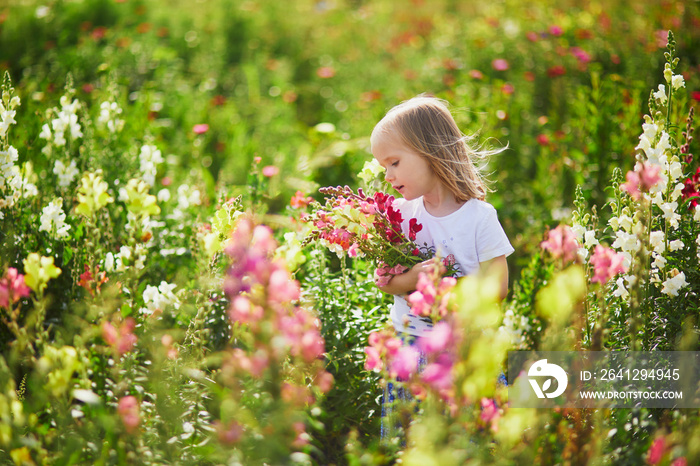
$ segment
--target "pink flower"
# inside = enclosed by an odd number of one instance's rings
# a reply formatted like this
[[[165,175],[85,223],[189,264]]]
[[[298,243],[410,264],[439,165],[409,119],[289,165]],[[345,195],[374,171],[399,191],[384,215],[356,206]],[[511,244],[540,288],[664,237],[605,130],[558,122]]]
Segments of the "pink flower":
[[[120,356],[130,351],[137,342],[137,337],[132,333],[136,325],[134,318],[128,317],[121,325],[118,330],[107,321],[103,322],[102,329],[102,333],[103,339],[119,353]]]
[[[140,412],[138,400],[133,396],[125,396],[120,399],[118,403],[117,411],[128,433],[132,433],[138,426],[140,422]]]
[[[296,448],[301,448],[309,443],[310,436],[305,432],[305,426],[303,422],[295,422],[292,426],[296,434],[296,438],[291,445]]]
[[[375,272],[375,283],[379,288],[386,286],[394,276],[405,272],[409,268],[401,265],[397,265],[391,269],[387,266],[382,267],[378,267]]]
[[[358,253],[360,249],[358,244],[357,243],[353,243],[348,250],[348,256],[353,258],[358,256]]]
[[[230,424],[224,425],[221,421],[217,421],[214,423],[218,438],[220,442],[226,445],[232,445],[238,442],[242,436],[244,430],[243,425],[234,420],[229,423]]]
[[[391,377],[400,379],[401,380],[407,380],[417,370],[419,354],[415,348],[411,346],[402,346],[391,361],[389,371]]]
[[[281,268],[272,272],[269,281],[268,291],[270,301],[281,303],[286,302],[295,301],[299,299],[300,295],[300,290],[298,282],[290,277],[289,272],[285,269]]]
[[[502,86],[501,91],[502,93],[506,95],[511,95],[514,93],[514,89],[515,90],[513,85],[509,83],[506,83]]]
[[[435,353],[439,353],[445,350],[452,340],[452,331],[450,325],[444,321],[440,321],[434,326],[432,330],[425,335],[419,338],[418,343],[419,347],[428,354]]]
[[[474,69],[469,72],[469,76],[474,79],[480,80],[483,79],[483,74],[481,71]]]
[[[435,389],[439,391],[446,390],[451,388],[453,379],[451,369],[452,371],[453,364],[451,356],[447,353],[443,353],[438,357],[437,361],[426,366],[421,375],[421,379]]]
[[[658,464],[661,460],[663,456],[665,448],[665,439],[662,437],[657,437],[652,443],[648,451],[647,455],[647,461],[649,465],[654,465]]]
[[[313,361],[321,357],[325,351],[324,339],[320,335],[317,330],[314,329],[308,330],[301,336],[301,353],[304,360],[308,363]]]
[[[383,367],[383,365],[380,354],[378,349],[372,346],[363,348],[366,355],[365,366],[364,364],[365,370],[372,371],[380,371]]]
[[[483,422],[489,422],[498,417],[498,409],[493,399],[483,397],[481,401],[481,405],[482,411],[480,416]]]
[[[308,206],[313,200],[312,196],[306,197],[302,191],[297,191],[290,201],[291,208],[302,208]]]
[[[322,393],[328,393],[333,386],[334,382],[334,378],[332,374],[324,370],[321,370],[316,379],[316,384],[319,389]]]
[[[24,275],[18,273],[17,268],[9,267],[4,277],[0,281],[0,307],[9,307],[11,303],[17,303],[21,297],[28,297],[30,294],[30,288],[25,284]]]
[[[677,458],[671,462],[670,466],[687,466],[687,459],[684,457],[680,457],[678,458]]]
[[[335,76],[336,72],[334,68],[329,66],[325,66],[317,69],[316,72],[317,76],[324,79],[333,78],[331,77]]]
[[[262,173],[264,176],[269,178],[278,174],[279,172],[279,168],[275,166],[271,165],[267,165],[269,166],[265,166],[262,170]]]
[[[264,312],[262,307],[252,304],[250,300],[244,296],[238,295],[232,301],[229,310],[229,316],[232,322],[251,323],[257,322],[263,318]]]
[[[209,129],[209,125],[207,124],[195,124],[193,128],[193,132],[196,134],[200,135],[206,133]]]
[[[594,275],[592,279],[592,283],[599,283],[604,284],[611,278],[620,273],[624,273],[626,269],[623,264],[624,259],[624,255],[616,252],[611,249],[598,245],[597,245],[593,254],[589,262],[594,266]]]
[[[494,70],[499,71],[504,71],[509,69],[509,65],[507,61],[504,59],[499,59],[494,59],[492,62],[492,66]]]
[[[592,59],[589,53],[578,47],[572,47],[570,50],[573,55],[582,63],[589,63]]]
[[[560,26],[556,25],[551,25],[549,28],[549,33],[556,37],[563,35],[563,30]]]
[[[573,261],[577,257],[577,253],[579,246],[576,240],[576,236],[570,227],[566,225],[560,225],[553,230],[550,230],[546,240],[540,243],[540,246],[551,253],[554,258],[561,258],[565,262]]]
[[[410,312],[414,315],[423,317],[430,316],[431,312],[431,305],[426,300],[424,295],[419,291],[415,291],[409,295],[408,300],[410,307]]]
[[[627,192],[635,199],[639,199],[642,192],[647,192],[661,180],[660,172],[662,167],[648,162],[642,164],[637,163],[634,171],[629,171],[626,175],[626,182],[619,186],[621,190]]]

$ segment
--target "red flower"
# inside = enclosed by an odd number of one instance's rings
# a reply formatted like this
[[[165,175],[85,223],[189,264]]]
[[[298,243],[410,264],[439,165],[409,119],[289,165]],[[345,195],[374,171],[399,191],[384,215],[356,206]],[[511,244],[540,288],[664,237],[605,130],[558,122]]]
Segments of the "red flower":
[[[422,225],[417,222],[417,219],[413,218],[412,217],[409,221],[409,238],[412,242],[416,240],[416,234],[423,229]]]
[[[561,65],[556,65],[552,67],[550,67],[547,71],[547,75],[551,78],[564,75],[566,74],[566,69]]]
[[[700,91],[693,91],[691,94],[692,99],[696,101],[700,102]]]

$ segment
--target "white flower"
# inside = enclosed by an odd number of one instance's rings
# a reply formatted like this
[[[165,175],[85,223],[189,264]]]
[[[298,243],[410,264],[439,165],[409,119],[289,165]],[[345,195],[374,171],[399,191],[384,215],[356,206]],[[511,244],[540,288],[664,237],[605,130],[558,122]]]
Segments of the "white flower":
[[[670,278],[663,282],[663,287],[661,291],[663,293],[672,296],[677,296],[680,289],[688,285],[687,281],[686,283],[684,272],[681,272],[674,276],[675,277]]]
[[[675,240],[670,242],[669,246],[669,250],[672,251],[676,251],[684,248],[684,244],[683,241],[679,240]]]
[[[151,186],[155,186],[155,177],[157,174],[157,166],[163,162],[163,160],[160,149],[159,151],[156,146],[146,144],[141,147],[141,151],[139,156],[140,162],[140,169],[143,175],[143,179]]]
[[[100,114],[98,118],[98,122],[102,127],[106,127],[110,133],[116,133],[122,131],[124,124],[124,120],[117,118],[123,112],[116,102],[103,102],[100,106]]]
[[[654,259],[651,266],[660,270],[664,268],[667,262],[667,260],[661,255],[654,252],[652,255]]]
[[[45,139],[50,141],[52,136],[52,133],[50,128],[48,124],[44,124],[42,127],[42,130],[39,135],[40,138]]]
[[[680,219],[680,215],[675,212],[675,211],[678,206],[678,202],[672,202],[668,203],[665,203],[660,206],[664,214],[664,217],[674,229],[678,227],[678,220]]]
[[[681,195],[684,188],[684,184],[682,183],[677,183],[672,193],[671,192],[670,198],[672,201],[676,201]]]
[[[700,222],[700,204],[699,204],[695,206],[694,219],[694,221],[699,222]]]
[[[49,205],[43,208],[40,220],[41,224],[39,230],[48,232],[49,234],[53,234],[58,238],[64,238],[68,237],[68,230],[70,229],[70,225],[65,224],[65,220],[66,216],[62,208],[62,198],[57,198],[49,203]]]
[[[633,223],[632,218],[625,214],[622,214],[618,219],[618,223],[626,232],[630,232],[632,229]]]
[[[130,259],[132,255],[132,253],[131,249],[127,246],[122,246],[118,254],[121,258],[126,259]]]
[[[658,91],[653,94],[654,99],[656,99],[661,105],[665,104],[667,99],[665,87],[663,84],[659,84],[658,89]]]
[[[55,174],[58,176],[58,185],[63,188],[68,187],[79,174],[75,160],[71,160],[70,164],[67,166],[60,160],[56,160],[53,172]]]
[[[585,244],[587,248],[590,248],[594,246],[599,244],[598,240],[595,237],[595,232],[590,230],[589,230],[585,232],[584,236],[585,240]]]
[[[169,284],[163,280],[158,287],[148,285],[143,294],[143,299],[147,309],[142,309],[146,314],[151,314],[157,311],[163,311],[167,306],[172,305],[176,308],[178,308],[180,304],[178,298],[174,295],[173,291],[176,286],[175,284]]]
[[[588,257],[589,252],[587,248],[578,248],[577,250],[577,254],[579,258],[583,261]]]
[[[629,293],[624,284],[624,281],[623,277],[618,277],[616,281],[617,287],[613,292],[613,295],[620,298],[625,299],[629,296]]]
[[[673,75],[672,78],[672,85],[674,90],[676,90],[685,86],[685,84],[684,79],[682,75]]]
[[[616,232],[616,239],[612,245],[613,248],[620,249],[625,252],[633,251],[637,251],[642,245],[634,234],[630,234],[620,230]]]
[[[574,224],[571,228],[572,232],[575,234],[577,242],[580,244],[582,242],[586,229],[584,226],[578,224]]]
[[[654,231],[650,233],[650,244],[656,253],[662,254],[665,250],[665,233],[662,231]]]
[[[167,188],[162,188],[157,194],[157,198],[159,202],[167,202],[170,198],[171,197],[170,192]]]
[[[104,266],[106,271],[110,272],[114,271],[115,265],[115,260],[114,255],[110,252],[108,252],[105,257]]]

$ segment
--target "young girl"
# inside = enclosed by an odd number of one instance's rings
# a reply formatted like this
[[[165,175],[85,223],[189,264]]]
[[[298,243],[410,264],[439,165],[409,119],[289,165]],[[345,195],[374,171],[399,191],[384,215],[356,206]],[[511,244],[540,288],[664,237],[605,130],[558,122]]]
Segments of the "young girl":
[[[405,220],[402,227],[407,235],[409,219],[415,218],[423,227],[416,236],[416,244],[434,248],[437,255],[454,263],[460,276],[478,273],[499,273],[501,282],[501,299],[507,294],[508,276],[506,257],[514,251],[498,220],[495,208],[484,201],[488,189],[472,159],[490,153],[479,153],[468,146],[467,139],[460,131],[444,101],[421,95],[394,107],[375,127],[371,136],[371,150],[373,155],[386,170],[385,180],[404,197],[394,202]],[[430,331],[432,323],[411,314],[405,296],[416,289],[419,273],[431,266],[427,260],[415,266],[403,274],[395,276],[380,290],[395,295],[390,315],[394,327],[405,342],[410,342]],[[385,393],[383,416],[395,396],[406,397],[400,393],[394,395],[391,383]],[[386,425],[382,422],[382,437],[386,432]]]

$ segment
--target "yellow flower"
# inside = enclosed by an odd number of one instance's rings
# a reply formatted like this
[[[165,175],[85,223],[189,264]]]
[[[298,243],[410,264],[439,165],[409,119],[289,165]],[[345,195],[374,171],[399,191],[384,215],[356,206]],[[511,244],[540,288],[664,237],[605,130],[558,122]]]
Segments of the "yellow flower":
[[[25,272],[25,284],[34,291],[40,293],[44,290],[49,280],[58,277],[61,273],[61,269],[54,265],[54,258],[41,256],[37,253],[32,253],[23,261]]]
[[[130,179],[126,186],[127,200],[127,209],[132,213],[136,215],[142,214],[151,215],[156,215],[160,213],[160,208],[157,204],[157,200],[155,196],[148,194],[150,187],[145,181],[136,179]]]
[[[100,169],[94,173],[85,173],[81,180],[81,186],[78,191],[78,199],[79,203],[76,208],[76,212],[85,216],[90,217],[101,208],[115,200],[107,193],[108,185],[102,178],[102,173]]]

